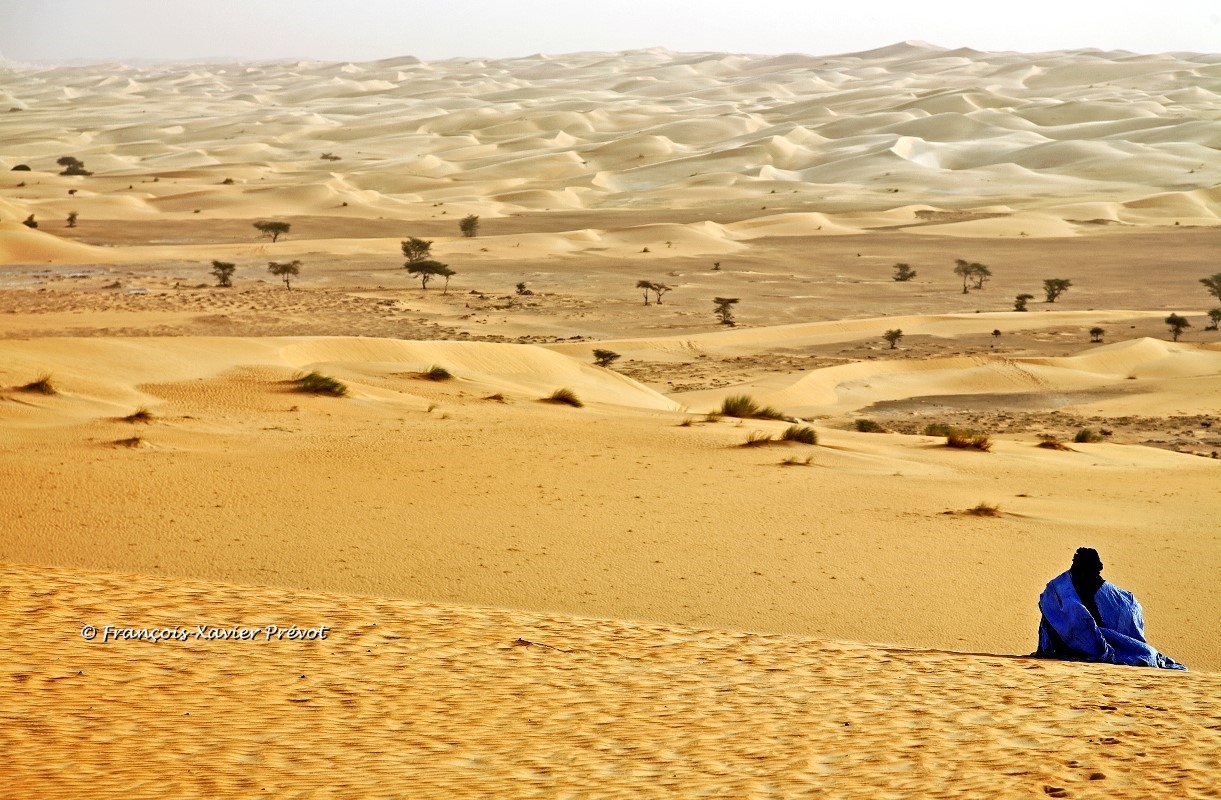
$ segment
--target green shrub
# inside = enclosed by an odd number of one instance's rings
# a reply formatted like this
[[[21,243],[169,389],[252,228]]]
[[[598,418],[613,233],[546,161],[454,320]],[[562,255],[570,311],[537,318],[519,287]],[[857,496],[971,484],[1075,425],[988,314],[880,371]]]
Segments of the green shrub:
[[[742,447],[755,447],[770,444],[773,440],[772,436],[761,431],[752,431],[748,436],[747,440],[743,443]]]
[[[585,404],[569,389],[565,388],[555,389],[553,393],[544,399],[545,401],[560,404],[565,404],[573,407],[580,408]]]
[[[421,373],[421,377],[428,380],[435,381],[444,381],[452,379],[453,375],[446,369],[438,365],[433,365],[426,371]]]
[[[315,371],[304,374],[293,379],[298,391],[307,393],[338,397],[345,397],[348,393],[348,387],[340,381]]]
[[[57,395],[58,391],[52,381],[51,375],[48,373],[41,375],[38,379],[17,388],[21,391],[46,395]]]
[[[951,432],[959,430],[948,424],[940,422],[935,422],[927,424],[923,430],[923,434],[927,436],[933,436],[944,437],[950,435]]]
[[[720,415],[744,419],[771,419],[780,420],[784,419],[783,413],[769,406],[760,407],[749,395],[737,395],[726,397],[723,401],[720,411]]]
[[[1074,443],[1094,443],[1102,441],[1102,437],[1089,428],[1083,428],[1077,432],[1074,438]]]
[[[791,425],[781,434],[781,440],[786,441],[790,441],[812,445],[817,445],[818,441],[817,433],[812,427],[804,426]]]
[[[888,429],[871,419],[862,418],[855,421],[855,428],[858,432],[867,433],[889,433]]]

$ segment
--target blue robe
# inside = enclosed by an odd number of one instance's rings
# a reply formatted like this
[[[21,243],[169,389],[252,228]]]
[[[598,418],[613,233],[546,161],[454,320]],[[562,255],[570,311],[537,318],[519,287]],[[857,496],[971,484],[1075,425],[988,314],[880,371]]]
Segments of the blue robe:
[[[1099,626],[1076,592],[1069,572],[1065,572],[1049,582],[1040,597],[1039,606],[1043,616],[1040,626],[1038,656],[1071,660],[1184,670],[1185,666],[1160,653],[1145,641],[1143,611],[1133,594],[1104,581],[1094,598],[1103,625]]]

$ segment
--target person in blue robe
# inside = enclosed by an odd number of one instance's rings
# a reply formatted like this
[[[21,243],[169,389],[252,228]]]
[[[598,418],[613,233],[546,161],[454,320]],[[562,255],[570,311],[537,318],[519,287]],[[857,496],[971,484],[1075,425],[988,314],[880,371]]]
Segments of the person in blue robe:
[[[1039,600],[1042,619],[1040,624],[1037,657],[1181,670],[1188,668],[1149,645],[1145,640],[1143,610],[1133,594],[1117,587],[1101,577],[1103,563],[1094,548],[1079,548],[1074,555],[1071,568],[1048,583]]]

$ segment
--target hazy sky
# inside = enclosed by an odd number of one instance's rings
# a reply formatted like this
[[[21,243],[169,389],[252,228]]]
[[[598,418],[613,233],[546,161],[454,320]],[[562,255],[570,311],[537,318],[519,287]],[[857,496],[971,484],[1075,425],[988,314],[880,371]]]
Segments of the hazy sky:
[[[873,48],[910,38],[949,47],[1033,51],[1080,47],[1118,48],[1147,53],[1174,51],[1221,52],[1221,0],[1128,1],[1068,0],[889,0],[857,1],[775,0],[429,0],[0,0],[0,53],[12,61],[114,60],[129,59],[183,60],[199,58],[367,60],[410,54],[426,60],[459,56],[489,57],[662,46],[677,51],[831,54]]]

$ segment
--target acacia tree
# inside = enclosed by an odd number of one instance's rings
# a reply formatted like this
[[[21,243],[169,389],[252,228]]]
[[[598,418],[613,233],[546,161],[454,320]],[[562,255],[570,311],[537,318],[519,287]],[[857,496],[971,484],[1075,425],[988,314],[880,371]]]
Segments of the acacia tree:
[[[885,332],[883,337],[890,345],[890,349],[895,349],[898,342],[902,339],[904,335],[901,329],[890,329]]]
[[[1219,300],[1221,300],[1221,271],[1207,278],[1200,279],[1200,281],[1206,288],[1208,292]]]
[[[636,288],[642,289],[644,301],[644,306],[649,304],[648,296],[649,298],[649,291],[654,290],[654,284],[651,282],[643,279],[636,282]]]
[[[1173,337],[1173,341],[1177,342],[1180,336],[1185,329],[1191,326],[1190,322],[1185,318],[1175,313],[1171,313],[1164,321],[1168,327]]]
[[[732,307],[739,302],[739,298],[727,298],[717,297],[713,299],[714,305],[714,312],[720,320],[721,324],[732,326],[736,325],[734,318]]]
[[[269,262],[268,271],[273,275],[282,278],[285,284],[287,289],[291,290],[290,279],[300,274],[301,261],[297,260],[289,262]]]
[[[663,294],[671,290],[673,288],[666,284],[656,282],[651,285],[652,290],[656,296],[656,304],[660,305],[662,302],[661,298]]]
[[[230,262],[224,262],[217,260],[212,260],[212,274],[218,279],[218,287],[227,288],[232,286],[232,276],[235,271],[235,264]]]
[[[1044,279],[1043,286],[1047,303],[1054,303],[1058,297],[1072,286],[1071,280],[1063,279]]]
[[[592,351],[596,364],[601,367],[607,368],[615,361],[622,357],[621,355],[612,351],[604,349],[596,349]]]
[[[63,156],[58,159],[56,163],[65,168],[59,175],[72,176],[88,176],[94,174],[90,171],[86,170],[83,162],[72,156]]]
[[[401,249],[403,254],[406,258],[408,263],[414,263],[426,260],[431,257],[431,251],[432,241],[412,237],[401,242]]]
[[[1023,293],[1016,296],[1015,300],[1014,309],[1015,311],[1024,312],[1028,311],[1027,306],[1027,301],[1034,298],[1034,295],[1027,293]]]
[[[968,281],[973,273],[972,264],[962,259],[956,259],[955,266],[953,270],[954,274],[961,276],[963,282],[962,291],[965,294],[969,292]]]
[[[67,221],[67,227],[71,228],[75,228],[77,224],[78,212],[74,211],[68,213],[66,223]]]
[[[916,277],[917,272],[911,268],[909,264],[901,262],[895,264],[893,268],[896,272],[893,276],[893,280],[899,282],[906,282],[911,280]]]
[[[422,288],[426,290],[429,281],[438,276],[445,278],[445,287],[443,294],[447,293],[449,278],[457,273],[445,264],[431,259],[416,261],[407,261],[404,266],[410,274],[419,277],[421,281]]]
[[[1218,330],[1219,325],[1221,325],[1221,308],[1212,308],[1207,313],[1211,323],[1205,330]]]
[[[463,218],[459,223],[460,230],[463,236],[469,238],[474,238],[477,234],[480,222],[479,216],[472,214]]]
[[[1100,343],[1105,332],[1103,328],[1097,326],[1090,329],[1089,333],[1091,337],[1091,342],[1096,343]]]
[[[980,263],[975,262],[969,265],[971,278],[976,281],[974,288],[982,290],[985,281],[992,276],[991,270],[985,265]]]
[[[270,221],[256,221],[252,226],[257,230],[265,237],[271,237],[273,244],[278,240],[279,236],[287,234],[291,228],[291,224],[286,222]]]

